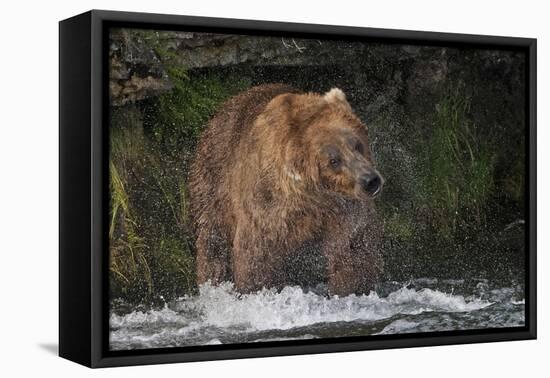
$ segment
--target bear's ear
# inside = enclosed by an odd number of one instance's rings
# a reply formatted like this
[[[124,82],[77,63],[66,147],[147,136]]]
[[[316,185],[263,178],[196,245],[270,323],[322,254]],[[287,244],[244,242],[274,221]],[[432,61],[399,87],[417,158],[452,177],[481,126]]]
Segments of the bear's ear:
[[[325,101],[329,102],[330,103],[339,104],[344,106],[351,111],[351,107],[347,100],[345,95],[343,91],[338,88],[332,88],[331,90],[325,93],[323,97]]]

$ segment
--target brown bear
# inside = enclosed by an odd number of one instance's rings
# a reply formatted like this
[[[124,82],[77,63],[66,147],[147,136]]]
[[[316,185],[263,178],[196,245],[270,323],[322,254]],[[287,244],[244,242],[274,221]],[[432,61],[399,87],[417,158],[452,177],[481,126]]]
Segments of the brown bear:
[[[287,285],[310,287],[325,282],[331,295],[369,292],[378,280],[383,265],[379,250],[381,230],[376,218],[373,198],[380,193],[384,180],[375,168],[369,146],[367,129],[353,112],[343,92],[336,88],[324,94],[302,93],[291,87],[279,83],[254,87],[227,101],[212,119],[201,137],[190,172],[189,185],[191,208],[196,237],[198,283],[233,281],[237,291],[244,293],[266,288],[281,288]]]

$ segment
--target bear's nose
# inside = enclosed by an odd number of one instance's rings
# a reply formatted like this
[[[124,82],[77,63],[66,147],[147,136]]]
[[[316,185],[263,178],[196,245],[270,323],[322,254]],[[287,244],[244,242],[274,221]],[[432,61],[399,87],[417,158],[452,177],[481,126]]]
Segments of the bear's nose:
[[[380,176],[378,174],[374,173],[369,173],[367,174],[362,176],[360,180],[361,185],[363,189],[364,190],[371,195],[375,195],[379,193],[380,190],[382,185],[382,181]]]

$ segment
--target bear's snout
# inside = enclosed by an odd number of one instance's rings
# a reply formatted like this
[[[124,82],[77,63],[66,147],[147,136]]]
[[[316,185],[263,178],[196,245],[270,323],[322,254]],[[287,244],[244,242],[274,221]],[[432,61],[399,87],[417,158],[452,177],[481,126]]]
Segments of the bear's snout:
[[[374,172],[363,175],[360,179],[360,183],[363,190],[372,196],[376,196],[381,190],[382,186],[382,179],[380,175]]]

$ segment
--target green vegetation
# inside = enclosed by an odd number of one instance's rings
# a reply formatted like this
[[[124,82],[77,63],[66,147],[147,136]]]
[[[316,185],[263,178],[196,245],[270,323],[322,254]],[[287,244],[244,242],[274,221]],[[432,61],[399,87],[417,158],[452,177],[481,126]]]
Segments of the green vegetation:
[[[433,211],[433,221],[439,230],[442,237],[452,238],[461,227],[466,223],[471,226],[474,221],[476,227],[482,227],[484,223],[484,210],[494,185],[493,180],[494,163],[491,142],[476,134],[476,130],[469,118],[471,100],[457,92],[444,97],[438,106],[434,119],[434,127],[431,140],[424,152],[424,174],[423,193],[425,204],[430,206]]]
[[[112,298],[122,297],[129,301],[139,303],[161,303],[161,297],[167,299],[191,293],[195,288],[195,267],[193,245],[187,211],[186,175],[192,151],[200,132],[221,102],[242,89],[247,84],[241,80],[214,76],[188,75],[183,71],[170,70],[174,87],[172,91],[155,99],[136,105],[111,109],[111,153],[110,170],[111,204],[109,233],[110,245],[110,289]]]
[[[422,136],[416,136],[408,141],[414,160],[414,165],[408,167],[416,172],[404,180],[415,183],[410,185],[397,181],[380,205],[385,226],[385,240],[388,274],[394,279],[407,279],[411,272],[418,272],[430,276],[462,276],[471,272],[484,273],[487,269],[498,270],[495,261],[505,261],[515,254],[521,261],[521,255],[517,255],[518,243],[510,244],[510,238],[522,238],[522,233],[502,235],[506,220],[521,217],[521,213],[510,212],[510,202],[522,201],[524,188],[523,168],[517,162],[512,164],[512,168],[498,171],[496,166],[509,164],[510,157],[502,149],[507,145],[500,140],[488,137],[485,130],[474,123],[471,97],[464,94],[464,89],[450,88],[444,92],[433,113],[426,119],[430,127]],[[382,155],[383,170],[402,175],[393,164],[400,164]],[[495,185],[499,180],[503,185]]]

